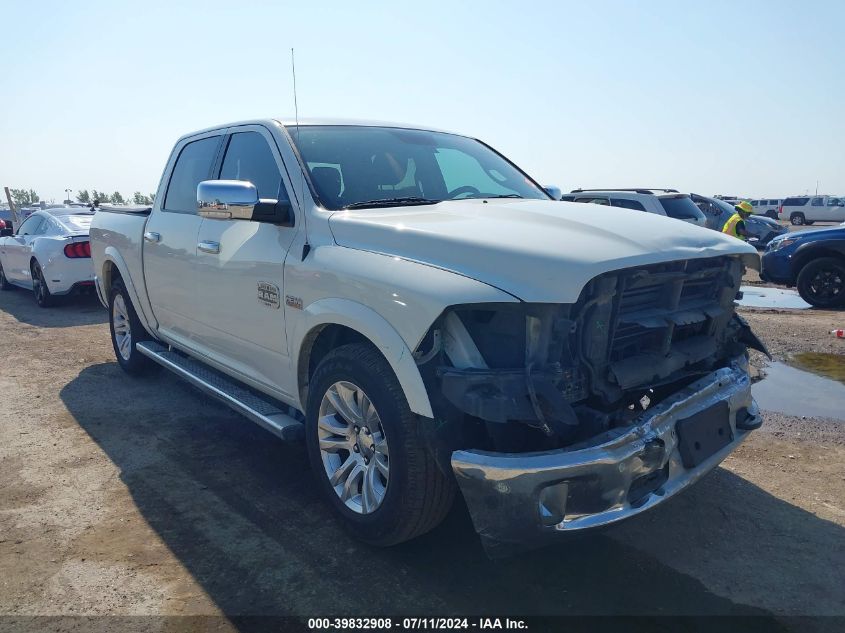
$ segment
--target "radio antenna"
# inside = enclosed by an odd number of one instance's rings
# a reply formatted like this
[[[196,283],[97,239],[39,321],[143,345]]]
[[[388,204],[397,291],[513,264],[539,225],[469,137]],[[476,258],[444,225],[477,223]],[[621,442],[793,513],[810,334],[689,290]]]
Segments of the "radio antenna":
[[[298,109],[294,49],[292,46],[291,51],[291,62],[293,82],[293,90],[295,113],[296,145],[296,152],[300,158],[302,172],[301,177],[300,205],[302,210],[303,221],[303,225],[305,233],[305,240],[302,253],[302,261],[306,258],[311,248],[308,235],[307,226],[307,211],[305,207],[304,190],[305,186],[306,170],[305,160],[300,151],[300,145]]]

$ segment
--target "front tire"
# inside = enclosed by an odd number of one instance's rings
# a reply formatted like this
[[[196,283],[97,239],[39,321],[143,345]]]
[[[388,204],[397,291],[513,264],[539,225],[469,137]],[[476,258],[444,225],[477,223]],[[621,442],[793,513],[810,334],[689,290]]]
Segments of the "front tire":
[[[14,288],[13,284],[10,283],[5,275],[1,261],[0,263],[0,291],[8,291]]]
[[[151,372],[159,367],[154,361],[140,353],[136,347],[136,343],[152,339],[142,325],[132,304],[122,280],[118,279],[112,285],[109,297],[110,330],[113,347],[118,362],[124,371],[133,375],[140,375]]]
[[[320,362],[310,382],[305,433],[308,456],[320,490],[347,530],[360,539],[373,545],[388,546],[409,540],[430,530],[440,523],[450,508],[455,494],[455,481],[440,470],[422,438],[422,420],[412,413],[399,383],[387,361],[372,345],[354,342],[335,349]]]
[[[51,294],[41,268],[37,260],[33,260],[31,264],[31,274],[33,287],[33,291],[36,302],[40,307],[45,308],[52,307],[55,303],[55,297]]]
[[[845,260],[829,257],[825,257],[810,261],[800,272],[797,278],[797,288],[802,299],[813,306],[821,308],[836,308],[845,307]]]

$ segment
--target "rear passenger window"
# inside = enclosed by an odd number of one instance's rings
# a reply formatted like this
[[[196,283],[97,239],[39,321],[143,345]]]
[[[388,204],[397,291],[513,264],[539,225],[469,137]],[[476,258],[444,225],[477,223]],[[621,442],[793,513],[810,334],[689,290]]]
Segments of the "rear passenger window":
[[[608,206],[610,204],[608,198],[584,197],[580,197],[575,200],[576,202],[597,204],[602,205]]]
[[[817,197],[812,199],[811,206],[824,206],[824,202],[822,197]]]
[[[280,171],[266,139],[259,132],[244,132],[233,134],[227,148],[221,171],[220,178],[224,180],[236,180],[249,181],[256,187],[259,198],[268,199],[289,200],[288,196],[282,183]]]
[[[810,199],[807,197],[795,197],[793,198],[789,198],[784,200],[783,206],[805,206]]]
[[[197,207],[196,189],[199,183],[211,177],[211,170],[218,148],[220,137],[215,136],[188,143],[181,151],[172,173],[165,198],[163,210],[184,213],[196,213]]]
[[[644,206],[639,202],[634,200],[624,199],[611,199],[611,205],[615,207],[627,208],[632,210],[645,211]]]

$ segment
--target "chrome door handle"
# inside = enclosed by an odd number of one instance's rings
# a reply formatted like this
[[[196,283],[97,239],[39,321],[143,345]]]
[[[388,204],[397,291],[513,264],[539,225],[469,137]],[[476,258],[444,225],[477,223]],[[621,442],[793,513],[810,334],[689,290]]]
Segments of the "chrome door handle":
[[[198,243],[197,247],[200,251],[213,254],[218,254],[220,251],[220,246],[219,242],[209,241],[202,241]]]
[[[161,235],[156,232],[145,232],[143,236],[145,241],[153,243],[158,243],[161,239]]]

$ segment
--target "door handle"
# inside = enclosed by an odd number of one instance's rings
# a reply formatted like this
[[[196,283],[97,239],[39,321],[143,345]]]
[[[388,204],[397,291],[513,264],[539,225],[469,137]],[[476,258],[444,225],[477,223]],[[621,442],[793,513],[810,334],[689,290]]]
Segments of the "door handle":
[[[198,243],[197,248],[201,251],[206,253],[217,254],[220,252],[220,246],[219,242],[211,241],[202,241]]]
[[[143,236],[145,241],[153,243],[158,243],[161,239],[161,235],[156,232],[145,232]]]

